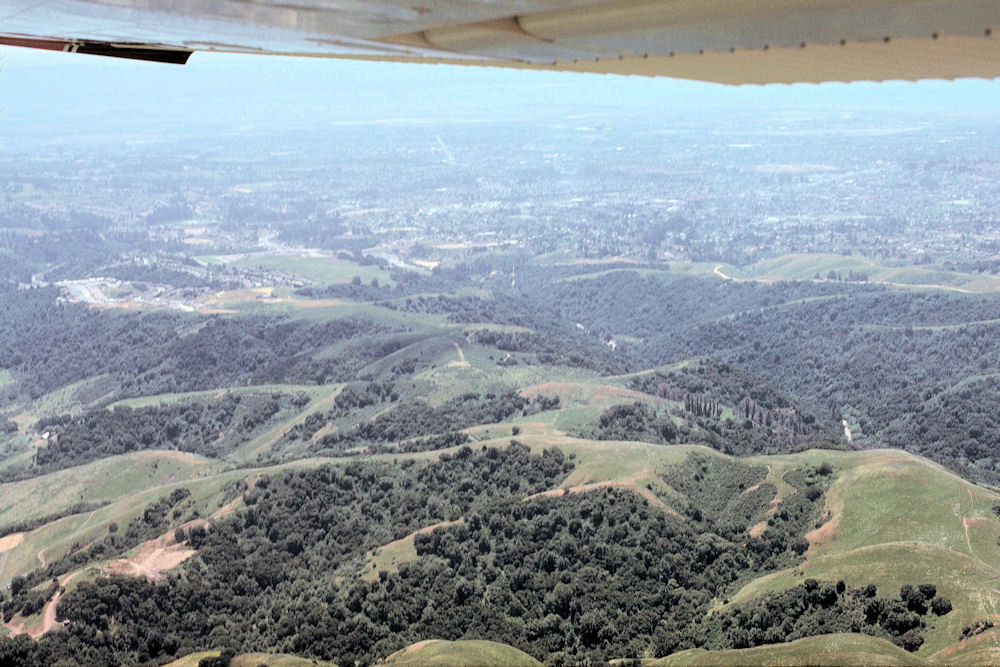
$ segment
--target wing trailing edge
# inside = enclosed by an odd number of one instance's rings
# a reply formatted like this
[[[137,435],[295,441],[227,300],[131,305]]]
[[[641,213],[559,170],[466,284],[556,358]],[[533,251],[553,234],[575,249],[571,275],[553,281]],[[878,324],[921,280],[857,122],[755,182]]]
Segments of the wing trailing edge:
[[[10,12],[0,22],[0,43],[171,63],[184,63],[193,50],[483,66],[682,78],[733,84],[979,77],[1000,77],[1000,0],[295,0],[77,0],[0,0]]]
[[[63,39],[0,34],[0,45],[13,46],[54,51],[59,51],[137,60],[184,65],[192,54],[192,50],[156,44],[115,43],[86,40],[67,40]]]

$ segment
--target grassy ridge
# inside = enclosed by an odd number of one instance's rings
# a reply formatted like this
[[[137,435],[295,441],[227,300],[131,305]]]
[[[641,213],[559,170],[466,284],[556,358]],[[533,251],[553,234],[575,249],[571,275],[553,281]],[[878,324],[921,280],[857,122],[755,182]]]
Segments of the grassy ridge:
[[[231,667],[262,667],[266,665],[270,667],[335,667],[336,663],[303,658],[297,656],[284,654],[253,653],[237,655],[231,661]],[[166,667],[196,667],[202,658],[219,657],[220,651],[204,651],[190,654],[177,660],[167,663]]]
[[[342,284],[351,282],[354,276],[359,276],[364,283],[369,283],[373,278],[378,280],[381,285],[395,285],[388,271],[376,265],[362,266],[354,262],[330,257],[308,257],[296,255],[260,255],[243,258],[232,264],[237,267],[251,269],[260,267],[303,276],[322,284]]]
[[[171,404],[191,400],[220,398],[228,393],[239,394],[243,393],[274,392],[290,393],[303,392],[313,398],[324,394],[324,387],[316,385],[266,384],[262,385],[238,386],[198,391],[161,394],[119,400],[109,405],[108,410],[120,406],[138,408]]]
[[[889,666],[925,665],[930,664],[883,639],[857,634],[832,634],[801,639],[790,643],[738,650],[708,651],[697,649],[686,651],[646,664],[646,667],[750,666],[837,666],[847,664],[856,665]]]
[[[542,663],[522,651],[506,645],[483,640],[450,641],[440,640],[427,640],[410,646],[385,658],[380,664],[398,667],[413,667],[421,665],[433,665],[443,667],[480,667],[486,665],[501,667],[540,666]]]
[[[894,595],[902,584],[935,583],[940,595],[950,598],[955,609],[945,617],[928,616],[925,643],[916,656],[946,663],[994,654],[1000,633],[991,632],[957,644],[963,627],[986,619],[1000,624],[1000,549],[996,544],[1000,523],[990,510],[997,494],[967,482],[925,459],[895,450],[848,452],[812,450],[790,455],[755,457],[751,461],[768,466],[768,480],[779,489],[779,500],[795,491],[782,479],[786,470],[828,462],[834,466],[836,479],[826,495],[827,518],[809,537],[811,545],[804,564],[748,582],[728,603],[732,605],[768,592],[787,589],[810,577],[829,580],[843,579],[850,585],[877,584],[882,595]],[[0,487],[6,503],[0,509],[0,523],[52,513],[77,502],[110,501],[107,507],[61,519],[29,533],[22,544],[8,552],[1,580],[38,565],[40,551],[51,563],[74,542],[100,537],[112,520],[122,524],[142,507],[180,485],[190,488],[207,515],[217,508],[219,494],[226,483],[285,467],[226,471],[220,463],[177,452],[139,452]],[[590,378],[582,381],[540,384],[525,393],[558,394],[562,400],[560,409],[520,419],[518,439],[537,451],[556,444],[575,459],[576,469],[559,487],[581,493],[602,485],[622,487],[647,498],[661,498],[659,505],[669,512],[674,491],[662,480],[662,473],[695,451],[714,456],[724,456],[703,446],[663,446],[633,442],[599,442],[565,436],[561,429],[599,413],[604,406],[636,398],[629,391]],[[791,644],[754,649],[755,653],[731,653],[738,664],[796,662],[795,655],[836,663],[835,656],[863,656],[873,664],[921,664],[914,656],[883,651],[885,642],[851,635],[837,639],[814,638]],[[462,387],[458,374],[471,372],[469,367],[439,365],[423,379],[438,390]],[[470,428],[486,446],[505,446],[511,438],[510,425]],[[376,569],[390,569],[414,557],[412,542],[376,556]],[[714,664],[731,659],[725,654],[689,653],[672,657],[668,664]],[[470,655],[468,646],[459,651],[442,642],[440,658],[421,647],[422,664],[441,664],[449,651]],[[431,345],[440,354],[439,363],[458,357],[454,347]],[[292,465],[310,467],[329,460],[309,460]],[[473,359],[474,346],[465,346],[466,359]],[[412,458],[435,457],[438,453],[421,453]],[[329,387],[315,389],[331,396]]]
[[[818,273],[821,280],[825,280],[830,271],[838,272],[845,280],[851,272],[866,274],[869,282],[880,283],[905,287],[940,289],[972,293],[990,293],[1000,291],[1000,278],[995,276],[946,270],[934,265],[906,265],[889,263],[858,256],[849,256],[819,253],[798,253],[765,260],[743,267],[722,263],[696,262],[670,262],[670,269],[673,274],[697,277],[715,277],[740,281],[756,281],[768,283],[786,280],[813,280]]]
[[[18,482],[0,484],[0,496],[4,501],[0,507],[0,526],[53,514],[78,503],[111,502],[143,490],[183,480],[215,474],[222,469],[219,463],[197,455],[179,452],[166,452],[153,450],[112,457]]]
[[[221,506],[223,486],[246,476],[246,471],[224,471],[219,464],[197,456],[177,452],[147,451],[105,459],[82,466],[19,482],[0,485],[0,496],[11,501],[0,509],[0,521],[9,524],[57,513],[77,503],[106,503],[98,509],[64,517],[24,534],[22,542],[3,554],[3,568],[0,572],[0,585],[15,576],[56,560],[67,553],[74,543],[88,543],[104,536],[111,522],[123,527],[133,518],[140,515],[146,506],[181,486],[190,489],[201,516],[209,516]]]
[[[839,272],[845,279],[849,272],[868,274],[868,281],[919,287],[932,287],[967,292],[983,293],[1000,291],[1000,277],[944,270],[934,265],[895,265],[857,256],[846,256],[830,254],[792,254],[759,262],[743,268],[743,273],[753,279],[766,281],[787,280],[811,280],[818,273],[821,279],[825,279],[830,271]]]
[[[810,577],[829,580],[844,579],[849,585],[876,584],[883,595],[895,595],[903,584],[936,583],[940,595],[950,598],[955,609],[942,618],[931,617],[919,655],[930,659],[956,642],[963,627],[985,619],[1000,624],[1000,591],[995,587],[1000,578],[1000,548],[996,544],[1000,523],[989,509],[998,495],[969,483],[925,459],[895,450],[864,452],[808,452],[801,455],[761,458],[778,462],[824,458],[837,466],[837,479],[827,493],[826,506],[830,520],[808,536],[811,544],[806,562],[796,568],[765,576],[746,585],[730,601],[730,605],[742,602],[767,592],[787,589]]]

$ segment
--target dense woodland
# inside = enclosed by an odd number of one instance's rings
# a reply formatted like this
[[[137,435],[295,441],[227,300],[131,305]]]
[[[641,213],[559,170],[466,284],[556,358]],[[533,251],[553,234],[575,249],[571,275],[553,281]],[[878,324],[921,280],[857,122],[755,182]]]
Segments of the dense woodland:
[[[857,434],[866,442],[881,443],[891,436],[891,443],[938,460],[971,477],[993,483],[1000,481],[1000,459],[993,453],[997,424],[983,414],[988,398],[970,388],[961,417],[951,419],[946,431],[935,425],[942,410],[962,399],[962,389],[953,397],[956,386],[1000,368],[1000,299],[995,297],[894,291],[866,286],[795,283],[767,285],[684,279],[670,281],[624,272],[602,280],[575,281],[576,292],[560,291],[558,303],[564,312],[579,303],[574,315],[590,328],[644,338],[639,350],[651,365],[707,355],[761,379],[763,394],[775,391],[794,397],[804,414],[830,425],[851,414]],[[758,404],[765,400],[749,390],[745,395]]]
[[[848,588],[843,581],[829,582],[806,579],[803,583],[780,593],[770,593],[709,618],[707,635],[715,637],[709,644],[719,648],[744,648],[785,642],[824,633],[853,632],[884,638],[912,653],[923,644],[923,631],[934,618],[948,614],[952,610],[951,600],[937,595],[935,584],[903,585],[897,597],[880,597],[875,585]]]
[[[535,455],[514,442],[507,449],[462,450],[433,462],[391,464],[366,462],[289,472],[260,479],[244,496],[248,509],[188,538],[198,555],[159,583],[119,575],[82,583],[62,596],[57,613],[70,624],[32,644],[21,639],[0,640],[0,665],[23,659],[44,666],[68,657],[93,665],[160,661],[206,646],[229,647],[239,652],[266,648],[366,664],[423,637],[488,638],[508,643],[553,663],[603,660],[615,656],[663,655],[683,647],[735,644],[732,623],[753,626],[737,614],[720,630],[691,623],[741,581],[800,561],[802,536],[817,518],[830,469],[800,470],[784,478],[800,492],[801,509],[773,517],[762,536],[749,538],[748,527],[765,517],[775,487],[761,484],[767,469],[707,455],[694,455],[677,474],[686,480],[683,492],[692,499],[684,518],[669,515],[628,492],[613,490],[522,500],[557,483],[573,466],[557,449]],[[160,525],[167,510],[184,517],[185,493],[178,492],[149,508],[119,539],[113,534],[97,546],[81,547],[73,565],[97,556],[95,549],[124,549]],[[370,550],[437,521],[460,521],[416,538],[417,560],[362,581]],[[48,591],[48,581],[69,566],[57,563],[20,583],[7,613],[38,603]]]
[[[790,410],[771,411],[757,407],[752,401],[745,400],[742,404],[724,412],[724,407],[711,399],[697,395],[686,395],[682,406],[654,408],[643,402],[613,406],[604,412],[591,428],[577,432],[578,436],[596,440],[634,440],[661,444],[682,443],[705,444],[725,453],[733,455],[771,454],[815,447],[834,448],[840,446],[836,439],[804,424],[797,414]]]
[[[21,396],[35,398],[53,390],[89,378],[101,378],[100,386],[120,397],[190,391],[238,385],[277,383],[317,384],[353,380],[364,366],[405,345],[405,335],[396,340],[371,343],[364,338],[386,332],[384,325],[357,319],[313,322],[266,316],[196,318],[159,312],[118,314],[93,310],[78,304],[56,304],[57,291],[54,287],[23,290],[0,290],[0,313],[6,325],[0,328],[0,367],[13,370],[24,378],[19,382],[1,389],[7,402]],[[317,358],[313,355],[331,344],[353,340],[341,356]]]
[[[1000,466],[993,448],[1000,426],[991,412],[992,370],[1000,366],[1000,300],[989,296],[897,291],[865,284],[817,282],[762,284],[675,277],[614,267],[589,278],[580,266],[541,271],[521,257],[500,255],[423,278],[413,276],[390,291],[404,294],[480,281],[494,296],[418,298],[392,302],[430,313],[446,302],[449,317],[459,322],[487,322],[525,326],[531,333],[469,332],[477,343],[497,349],[496,361],[506,364],[564,364],[614,374],[697,357],[701,362],[637,380],[639,390],[684,403],[704,399],[729,409],[722,419],[693,411],[698,441],[729,452],[770,452],[839,441],[841,419],[848,418],[855,440],[865,444],[886,443],[929,456],[977,480],[1000,482]],[[88,378],[77,392],[126,396],[266,382],[314,383],[357,380],[366,365],[407,344],[407,333],[357,319],[311,322],[257,316],[193,318],[160,313],[115,315],[72,305],[53,306],[55,290],[37,289],[0,292],[0,311],[9,325],[0,330],[0,364],[22,379],[0,389],[7,402],[21,396],[33,397]],[[519,280],[515,288],[498,277],[515,269]],[[338,355],[316,355],[334,343],[342,346]],[[604,342],[625,335],[629,338],[612,349]],[[747,414],[754,427],[744,430]]]
[[[513,390],[500,395],[492,394],[465,393],[438,406],[432,406],[422,399],[408,399],[400,402],[386,412],[382,412],[371,419],[339,432],[322,436],[311,447],[313,452],[325,454],[342,454],[347,448],[395,443],[400,443],[400,451],[420,451],[428,448],[426,440],[415,444],[404,441],[425,436],[451,435],[453,445],[458,431],[475,425],[500,423],[515,415],[524,416],[559,407],[559,397],[538,396],[529,400]],[[320,417],[296,434],[302,439],[310,439],[323,424],[324,418]],[[339,405],[327,418],[335,418],[344,409]],[[440,448],[440,441],[433,440],[434,448]]]
[[[804,441],[831,443],[840,438],[842,419],[849,419],[856,445],[892,444],[932,458],[975,480],[1000,483],[1000,459],[993,453],[999,425],[989,414],[991,388],[987,386],[1000,364],[1000,297],[936,291],[907,291],[858,282],[792,281],[769,284],[674,276],[668,272],[642,273],[643,267],[607,264],[598,272],[583,264],[541,268],[517,253],[484,257],[433,277],[435,287],[450,275],[455,286],[464,280],[490,288],[492,297],[444,297],[406,300],[405,308],[421,312],[447,312],[454,321],[511,324],[530,328],[535,334],[479,334],[482,343],[513,354],[513,363],[556,362],[595,368],[609,374],[699,359],[694,372],[688,364],[637,381],[639,390],[684,402],[686,394],[697,394],[738,411],[749,406],[759,414],[793,421],[791,437],[776,447],[796,448]],[[708,444],[733,451],[774,451],[774,446],[755,435],[739,445],[729,444],[738,430]],[[602,345],[597,357],[586,347],[587,361],[574,360],[572,349],[580,338]],[[548,345],[570,349],[554,356],[538,345]],[[515,288],[508,281],[513,272],[518,276]],[[612,351],[605,342],[616,341]]]
[[[481,449],[464,429],[494,423],[517,435],[517,418],[564,407],[558,396],[523,397],[520,387],[470,386],[443,398],[423,395],[429,363],[418,350],[433,334],[404,324],[407,314],[432,314],[499,368],[617,376],[606,381],[643,393],[595,414],[569,435],[597,440],[640,440],[663,446],[696,443],[733,455],[782,453],[809,448],[896,446],[930,457],[977,481],[1000,482],[995,368],[1000,367],[1000,299],[982,296],[897,291],[853,280],[760,284],[676,276],[653,265],[537,266],[522,253],[485,253],[464,263],[422,275],[393,271],[393,286],[363,283],[300,290],[300,295],[370,301],[392,318],[299,319],[285,316],[115,313],[57,301],[56,288],[0,289],[0,367],[9,373],[0,390],[0,438],[49,437],[28,462],[3,466],[0,480],[19,479],[142,449],[174,449],[225,460],[235,449],[309,406],[304,393],[234,392],[139,408],[107,407],[118,398],[271,383],[344,384],[336,395],[276,436],[272,464],[291,455],[345,457],[339,464],[263,475],[254,486],[227,489],[231,498],[243,493],[246,509],[180,536],[198,554],[161,581],[99,576],[64,593],[57,612],[67,626],[36,641],[0,638],[0,664],[156,664],[205,647],[276,651],[367,664],[422,638],[485,638],[508,643],[552,664],[594,662],[621,657],[661,656],[687,648],[742,648],[834,631],[864,632],[916,651],[926,627],[951,607],[927,582],[894,594],[817,580],[706,616],[707,610],[752,578],[801,563],[833,473],[829,465],[789,471],[781,479],[796,490],[769,512],[777,491],[763,467],[705,453],[691,455],[646,489],[678,514],[667,513],[622,489],[528,497],[556,488],[574,466],[557,448],[534,456],[526,446]],[[137,519],[17,580],[1,607],[5,618],[38,612],[65,573],[110,559],[198,515],[184,488],[148,506]],[[9,417],[18,405],[61,389],[87,409],[47,414],[23,433]],[[392,570],[373,572],[372,550],[434,524],[444,524],[414,539],[417,558]],[[186,276],[129,267],[126,278],[183,282]],[[402,454],[447,449],[453,452],[414,462]],[[38,527],[38,521],[0,527],[1,534]],[[841,420],[848,419],[854,440],[847,441]],[[11,272],[26,270],[11,257]]]
[[[316,655],[342,656],[350,652],[372,659],[368,628],[375,622],[385,625],[387,619],[370,619],[349,610],[338,577],[345,577],[347,590],[367,586],[357,578],[366,552],[435,522],[456,520],[478,508],[483,511],[505,503],[521,503],[521,498],[554,486],[573,466],[556,450],[532,456],[526,447],[512,443],[508,448],[474,452],[469,448],[431,463],[387,463],[361,462],[285,473],[259,480],[254,490],[244,493],[248,510],[217,522],[191,546],[198,547],[198,557],[185,564],[179,573],[157,583],[126,577],[100,578],[68,592],[59,604],[60,617],[71,620],[65,632],[49,633],[30,649],[32,664],[50,664],[66,659],[85,664],[132,664],[161,659],[204,646],[266,647]],[[8,652],[20,650],[16,642],[0,639],[0,665]],[[62,572],[56,563],[38,575],[41,583]],[[93,548],[80,547],[84,563]]]
[[[218,458],[246,442],[265,428],[277,417],[303,407],[310,401],[303,393],[291,395],[274,392],[258,393],[230,393],[219,399],[186,401],[174,404],[136,408],[117,406],[112,409],[97,409],[75,418],[69,414],[41,418],[35,428],[50,434],[47,444],[36,451],[32,465],[25,467],[13,467],[0,471],[0,480],[7,481],[41,474],[82,464],[110,456],[143,450],[164,449],[190,452]]]

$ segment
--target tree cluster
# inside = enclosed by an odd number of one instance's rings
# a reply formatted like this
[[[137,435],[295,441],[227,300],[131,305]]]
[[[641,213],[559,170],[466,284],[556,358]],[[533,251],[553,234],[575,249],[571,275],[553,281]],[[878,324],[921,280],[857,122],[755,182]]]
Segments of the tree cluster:
[[[0,479],[16,476],[35,475],[78,465],[110,456],[143,450],[162,449],[185,451],[220,458],[248,440],[282,414],[305,405],[309,398],[303,394],[286,394],[277,392],[245,393],[235,392],[212,400],[196,400],[138,408],[118,406],[113,409],[97,409],[76,417],[68,414],[41,418],[34,428],[51,433],[46,445],[37,450],[32,467],[21,470],[11,468],[3,471]]]
[[[866,634],[887,639],[908,651],[916,651],[922,644],[927,615],[931,610],[938,617],[951,612],[951,602],[946,598],[938,597],[934,584],[903,585],[897,598],[878,597],[876,586],[847,587],[843,581],[829,582],[807,579],[801,584],[780,593],[770,593],[720,614],[713,614],[709,619],[708,635],[712,638],[709,643],[714,648],[747,648],[790,641],[819,634],[846,632]]]

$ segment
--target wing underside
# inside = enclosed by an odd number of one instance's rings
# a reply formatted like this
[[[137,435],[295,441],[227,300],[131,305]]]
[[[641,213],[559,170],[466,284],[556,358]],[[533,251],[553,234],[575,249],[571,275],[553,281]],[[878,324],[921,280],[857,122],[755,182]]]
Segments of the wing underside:
[[[1000,76],[1000,11],[999,0],[617,0],[602,3],[588,0],[104,0],[0,0],[0,43],[183,64],[192,51],[258,53],[675,77],[738,84]]]

